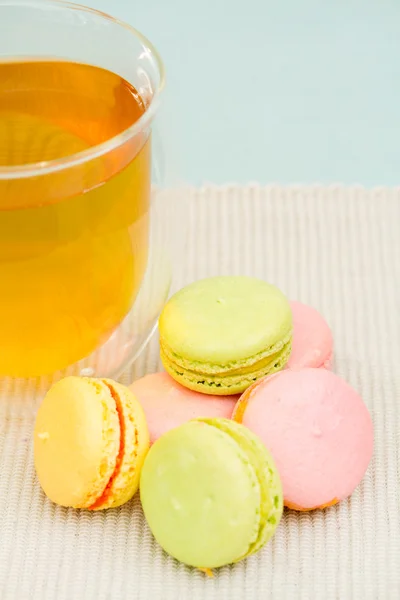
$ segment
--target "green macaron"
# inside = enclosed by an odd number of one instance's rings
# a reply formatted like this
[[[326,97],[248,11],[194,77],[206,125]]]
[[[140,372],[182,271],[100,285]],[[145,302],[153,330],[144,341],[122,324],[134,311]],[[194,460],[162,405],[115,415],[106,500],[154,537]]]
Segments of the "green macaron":
[[[226,276],[200,280],[184,288],[171,297],[162,312],[159,323],[161,359],[166,370],[174,379],[189,389],[209,394],[222,395],[241,393],[258,379],[283,368],[290,357],[292,336],[292,313],[288,300],[278,288],[262,280],[240,276]]]
[[[283,500],[280,480],[272,457],[258,438],[245,427],[227,419],[195,419],[170,431],[156,441],[149,451],[141,474],[140,491],[144,513],[153,535],[166,552],[185,564],[202,569],[211,569],[239,561],[258,551],[273,536],[282,514]]]

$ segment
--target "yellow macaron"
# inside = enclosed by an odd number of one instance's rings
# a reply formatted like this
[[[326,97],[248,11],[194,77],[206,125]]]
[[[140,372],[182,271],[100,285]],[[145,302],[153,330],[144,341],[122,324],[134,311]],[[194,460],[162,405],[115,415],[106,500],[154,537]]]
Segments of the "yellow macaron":
[[[75,377],[67,377],[54,385],[47,393],[38,411],[34,432],[34,462],[39,481],[46,495],[54,502],[62,506],[98,510],[120,506],[132,498],[138,488],[141,469],[149,447],[149,434],[144,412],[132,392],[126,387],[111,380]]]

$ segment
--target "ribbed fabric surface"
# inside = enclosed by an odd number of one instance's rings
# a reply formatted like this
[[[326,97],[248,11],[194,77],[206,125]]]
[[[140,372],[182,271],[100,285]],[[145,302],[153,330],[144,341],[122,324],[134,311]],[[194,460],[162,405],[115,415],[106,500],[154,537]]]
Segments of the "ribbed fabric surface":
[[[350,500],[328,510],[299,514],[287,510],[272,542],[255,556],[239,564],[219,570],[212,579],[175,562],[156,545],[144,521],[138,497],[122,508],[100,513],[69,510],[52,505],[43,495],[34,474],[32,455],[32,429],[39,392],[35,398],[30,390],[14,390],[8,381],[0,396],[0,600],[135,600],[265,600],[270,599],[321,600],[398,600],[400,593],[400,191],[334,187],[229,187],[186,190],[187,212],[181,226],[186,246],[175,266],[174,289],[199,278],[220,274],[246,274],[261,277],[280,286],[290,298],[312,304],[324,314],[333,329],[335,344],[335,370],[359,390],[372,413],[375,431],[375,454],[365,478]],[[156,336],[130,371],[120,379],[125,383],[142,374],[160,369]],[[165,201],[174,204],[174,193],[165,193]]]

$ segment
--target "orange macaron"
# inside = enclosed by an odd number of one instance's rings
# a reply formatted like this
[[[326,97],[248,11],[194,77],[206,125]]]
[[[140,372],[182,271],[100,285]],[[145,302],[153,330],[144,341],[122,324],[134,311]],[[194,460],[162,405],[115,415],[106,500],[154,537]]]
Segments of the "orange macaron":
[[[67,377],[54,385],[48,392],[38,410],[34,432],[34,462],[39,481],[46,495],[54,502],[62,506],[98,510],[120,506],[129,500],[138,489],[141,469],[149,447],[149,434],[144,413],[133,393],[125,387],[111,380],[75,377]]]

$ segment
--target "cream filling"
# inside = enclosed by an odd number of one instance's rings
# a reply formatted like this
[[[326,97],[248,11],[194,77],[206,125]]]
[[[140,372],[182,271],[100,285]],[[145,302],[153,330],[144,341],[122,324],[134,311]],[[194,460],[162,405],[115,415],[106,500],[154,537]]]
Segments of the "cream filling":
[[[292,329],[290,329],[281,341],[254,355],[246,359],[235,361],[230,361],[223,364],[206,362],[187,359],[178,354],[172,350],[163,337],[160,338],[160,344],[162,352],[169,362],[185,370],[210,375],[217,375],[241,373],[252,372],[262,361],[270,359],[272,361],[274,356],[279,354],[287,345],[292,339]]]
[[[291,337],[287,343],[281,347],[279,352],[268,356],[250,365],[246,365],[241,369],[237,367],[229,371],[212,374],[185,368],[175,362],[171,361],[170,357],[164,351],[164,347],[161,345],[161,358],[166,370],[175,377],[185,382],[189,382],[194,386],[198,386],[202,385],[212,387],[220,387],[245,388],[261,377],[275,372],[282,369],[289,359],[291,351]]]

